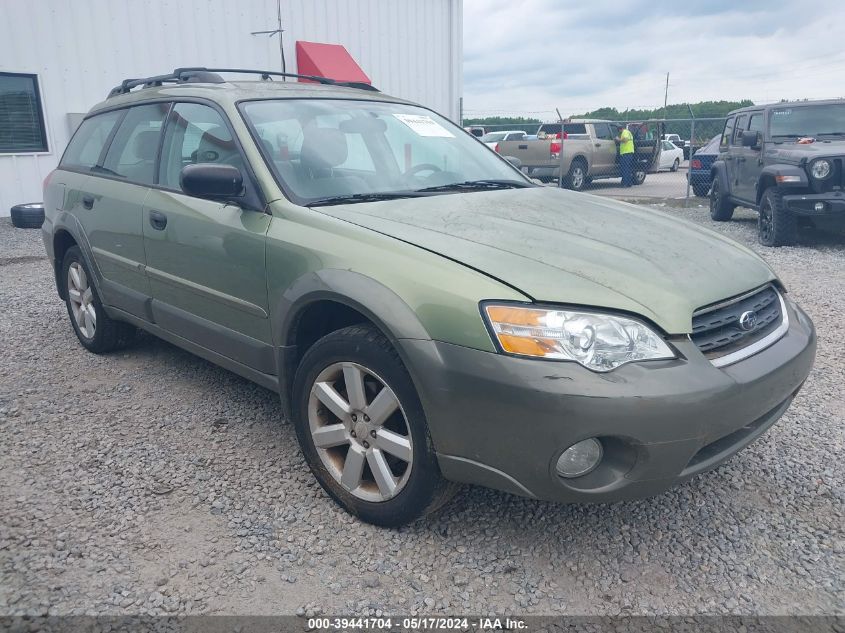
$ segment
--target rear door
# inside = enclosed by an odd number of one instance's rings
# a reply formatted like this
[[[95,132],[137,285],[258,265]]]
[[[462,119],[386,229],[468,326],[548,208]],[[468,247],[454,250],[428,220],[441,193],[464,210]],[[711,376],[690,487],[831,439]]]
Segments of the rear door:
[[[608,174],[614,171],[616,163],[616,155],[617,151],[613,133],[608,123],[596,123],[592,125],[594,133],[593,144],[594,147],[593,152],[592,170],[594,174],[601,175]]]
[[[224,115],[211,105],[203,103],[176,102],[166,123],[156,186],[146,198],[142,222],[147,260],[147,270],[153,295],[152,310],[156,323],[172,333],[265,374],[275,374],[275,363],[272,352],[265,267],[265,236],[272,217],[260,209],[249,209],[213,200],[196,198],[183,193],[180,184],[180,170],[188,164],[207,163],[234,165],[240,169],[248,186],[252,186],[245,159]]]
[[[735,136],[737,136],[737,144],[733,151],[737,157],[737,184],[735,190],[735,195],[742,199],[756,202],[757,183],[763,167],[761,160],[761,148],[742,147],[742,135],[744,131],[760,132],[762,138],[763,126],[763,110],[749,113],[747,121],[746,130],[737,130]]]
[[[150,286],[144,271],[145,256],[141,223],[143,203],[154,180],[155,162],[165,116],[169,107],[169,103],[155,103],[135,106],[112,114],[121,116],[105,154],[91,170],[92,175],[85,183],[78,217],[82,224],[94,258],[102,275],[101,287],[104,303],[121,309],[143,318],[149,318],[148,305]]]
[[[738,153],[735,139],[737,130],[741,128],[746,122],[747,118],[744,114],[732,118],[727,121],[720,147],[721,157],[725,164],[727,180],[729,185],[729,194],[733,196],[737,196],[738,175],[737,164]]]

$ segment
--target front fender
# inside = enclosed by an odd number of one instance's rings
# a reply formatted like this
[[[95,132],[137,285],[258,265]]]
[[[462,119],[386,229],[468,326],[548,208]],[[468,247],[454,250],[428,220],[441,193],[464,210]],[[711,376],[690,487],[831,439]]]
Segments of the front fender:
[[[277,360],[280,376],[280,390],[285,413],[289,415],[290,395],[298,357],[295,336],[299,319],[309,306],[318,301],[330,300],[347,306],[361,313],[382,331],[394,345],[413,378],[413,372],[406,357],[401,343],[402,339],[431,340],[430,336],[411,307],[391,289],[367,276],[350,270],[324,269],[303,275],[287,288],[276,304],[272,315],[274,336],[278,343],[278,356]]]

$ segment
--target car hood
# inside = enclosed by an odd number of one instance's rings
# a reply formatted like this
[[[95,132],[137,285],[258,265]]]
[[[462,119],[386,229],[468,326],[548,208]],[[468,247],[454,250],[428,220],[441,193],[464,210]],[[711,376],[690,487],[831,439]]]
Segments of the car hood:
[[[767,146],[766,156],[797,161],[804,159],[812,160],[818,157],[835,156],[840,156],[845,154],[845,140],[827,140],[823,141],[817,140],[811,143],[799,143],[792,141],[774,144]]]
[[[690,333],[693,310],[752,289],[776,278],[770,268],[750,250],[716,233],[661,212],[594,196],[546,187],[447,195],[315,208],[320,212],[393,237],[460,262],[512,286],[535,301],[610,308],[643,315],[671,334]]]

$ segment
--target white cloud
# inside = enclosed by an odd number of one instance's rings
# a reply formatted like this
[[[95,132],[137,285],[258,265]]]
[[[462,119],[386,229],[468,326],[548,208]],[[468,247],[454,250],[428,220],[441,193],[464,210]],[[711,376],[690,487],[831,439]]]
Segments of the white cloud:
[[[483,114],[529,114],[553,120],[556,106],[564,116],[605,106],[624,108],[648,108],[662,106],[666,71],[670,72],[669,103],[749,99],[758,103],[790,98],[825,98],[845,96],[845,49],[841,46],[845,4],[838,0],[815,0],[811,3],[797,2],[711,0],[707,2],[687,2],[644,0],[592,0],[580,3],[551,0],[464,0],[464,116]]]

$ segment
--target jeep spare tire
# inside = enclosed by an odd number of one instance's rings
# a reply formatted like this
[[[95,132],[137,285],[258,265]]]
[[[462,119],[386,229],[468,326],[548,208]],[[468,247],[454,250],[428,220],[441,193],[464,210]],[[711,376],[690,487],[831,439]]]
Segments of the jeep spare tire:
[[[17,228],[28,229],[36,229],[41,227],[45,218],[44,208],[43,203],[31,203],[16,205],[11,208],[11,217],[13,226]]]

